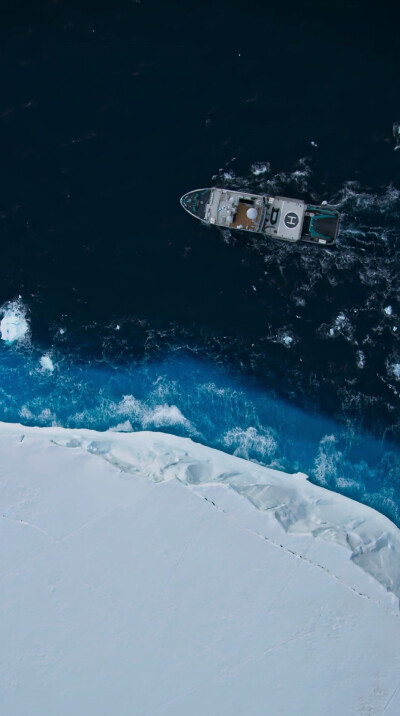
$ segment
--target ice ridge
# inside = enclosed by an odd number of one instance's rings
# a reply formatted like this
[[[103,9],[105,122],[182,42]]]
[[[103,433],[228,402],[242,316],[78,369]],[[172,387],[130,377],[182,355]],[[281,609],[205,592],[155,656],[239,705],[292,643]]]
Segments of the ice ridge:
[[[157,432],[120,433],[109,431],[102,433],[90,430],[70,430],[62,428],[29,428],[18,425],[0,423],[0,433],[17,433],[26,437],[45,436],[54,445],[83,450],[107,461],[127,475],[137,475],[159,482],[176,479],[194,489],[209,485],[225,486],[239,494],[260,511],[274,517],[276,523],[288,534],[307,536],[339,545],[350,550],[350,559],[363,570],[400,599],[400,530],[386,517],[367,506],[309,482],[303,473],[289,474],[268,468],[199,444],[190,439]]]

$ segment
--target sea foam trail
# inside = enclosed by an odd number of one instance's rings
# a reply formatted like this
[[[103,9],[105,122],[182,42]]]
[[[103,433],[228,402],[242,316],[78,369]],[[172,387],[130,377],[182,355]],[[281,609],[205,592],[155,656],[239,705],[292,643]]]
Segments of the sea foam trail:
[[[28,428],[20,425],[0,423],[0,435],[17,435],[34,440],[40,438],[60,446],[81,450],[104,459],[126,474],[140,475],[158,482],[176,479],[197,490],[207,486],[222,486],[233,490],[270,518],[289,535],[303,535],[339,545],[350,551],[350,560],[400,599],[400,531],[389,519],[369,507],[309,482],[303,473],[290,474],[264,467],[204,446],[189,439],[154,432],[122,433],[108,431],[104,433],[88,430],[69,430],[62,428]]]

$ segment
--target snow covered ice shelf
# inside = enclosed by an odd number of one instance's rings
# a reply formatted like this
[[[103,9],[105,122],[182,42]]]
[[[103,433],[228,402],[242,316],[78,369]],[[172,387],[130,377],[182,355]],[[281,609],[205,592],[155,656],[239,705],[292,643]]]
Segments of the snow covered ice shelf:
[[[282,474],[175,436],[149,432],[126,434],[0,424],[1,576],[0,611],[0,709],[9,716],[42,715],[195,716],[263,716],[383,714],[393,716],[400,714],[400,531],[382,515],[364,506],[310,484],[304,476]]]

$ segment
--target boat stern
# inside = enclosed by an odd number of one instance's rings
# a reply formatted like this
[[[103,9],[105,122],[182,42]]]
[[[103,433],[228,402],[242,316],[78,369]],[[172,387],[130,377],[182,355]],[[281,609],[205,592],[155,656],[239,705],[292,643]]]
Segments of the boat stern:
[[[326,245],[331,245],[335,243],[340,227],[340,214],[335,208],[327,205],[316,206],[312,205],[308,205],[306,211],[302,234],[302,240],[312,243],[316,243]]]

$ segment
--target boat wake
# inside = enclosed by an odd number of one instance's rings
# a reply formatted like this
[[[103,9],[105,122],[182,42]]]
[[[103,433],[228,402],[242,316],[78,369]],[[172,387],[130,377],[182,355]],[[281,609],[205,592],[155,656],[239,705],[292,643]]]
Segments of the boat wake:
[[[35,345],[27,315],[20,301],[18,305],[19,318],[13,342],[7,337],[0,346],[0,419],[9,422],[19,422],[33,426],[57,426],[128,432],[144,430],[157,430],[194,439],[207,445],[241,457],[283,470],[305,472],[317,484],[340,492],[376,508],[399,524],[400,518],[398,508],[400,493],[400,450],[396,445],[385,440],[376,440],[350,422],[344,424],[310,410],[301,409],[254,384],[205,359],[195,358],[186,351],[173,351],[158,360],[120,362],[76,360],[59,345],[45,352]],[[16,315],[16,308],[8,304],[4,316]],[[340,320],[338,330],[345,330]]]

